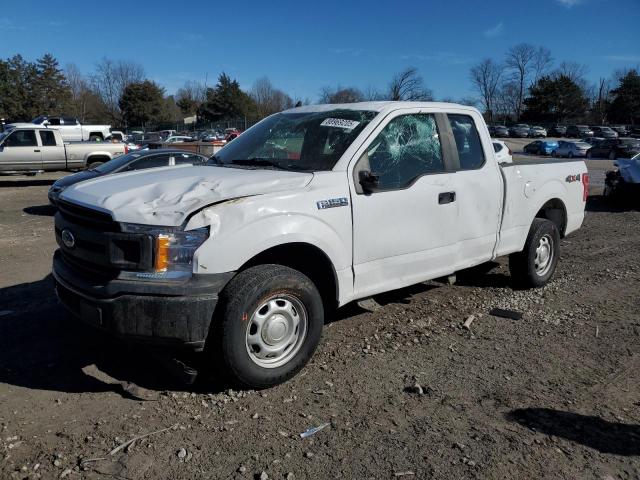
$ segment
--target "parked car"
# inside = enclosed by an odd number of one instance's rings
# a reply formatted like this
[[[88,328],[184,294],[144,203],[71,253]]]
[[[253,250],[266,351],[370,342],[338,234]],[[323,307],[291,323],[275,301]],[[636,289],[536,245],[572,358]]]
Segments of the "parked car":
[[[166,141],[166,139],[172,136],[176,135],[176,130],[162,130],[158,131],[159,138]]]
[[[103,140],[110,135],[110,125],[84,125],[74,117],[61,116],[61,117],[42,115],[34,119],[28,123],[16,123],[5,126],[9,129],[21,127],[26,129],[35,125],[52,127],[60,131],[61,136],[64,141],[96,141]]]
[[[618,133],[614,130],[607,126],[594,126],[590,127],[593,132],[593,136],[602,138],[607,139],[613,139],[618,138]]]
[[[327,311],[356,300],[437,278],[507,255],[513,280],[524,287],[541,287],[551,280],[559,260],[560,238],[578,229],[583,223],[589,176],[584,162],[534,162],[499,166],[481,113],[473,107],[426,102],[367,102],[328,106],[305,106],[275,114],[261,121],[220,150],[206,166],[125,173],[81,182],[66,189],[59,197],[54,231],[59,248],[52,261],[57,296],[66,308],[84,322],[123,338],[208,352],[210,360],[229,382],[242,388],[263,389],[286,381],[304,368],[319,344]],[[436,134],[445,127],[453,136]],[[104,245],[98,252],[88,247]],[[299,141],[286,142],[291,135]]]
[[[493,137],[498,137],[500,138],[509,137],[509,129],[505,126],[501,125],[497,125],[495,126],[490,126],[489,129],[490,135]]]
[[[529,133],[529,137],[532,138],[545,138],[547,135],[547,130],[542,127],[538,126],[534,126],[530,128]]]
[[[525,124],[517,124],[509,128],[509,136],[516,138],[528,138],[530,130],[529,125]]]
[[[512,155],[512,151],[504,141],[494,139],[493,141],[492,141],[496,158],[498,164],[509,163],[513,163]]]
[[[62,138],[59,130],[46,127],[31,125],[31,127],[18,127],[0,134],[0,173],[33,172],[57,170],[80,169],[110,160],[115,157],[127,153],[127,148],[124,143],[98,142],[65,142]]]
[[[631,158],[640,152],[640,139],[629,138],[606,139],[600,142],[587,151],[587,158],[607,158],[611,160],[614,160],[618,158]]]
[[[600,137],[588,137],[581,140],[591,145],[592,146],[594,146],[601,142],[605,140],[604,138]]]
[[[623,137],[629,135],[630,132],[625,125],[615,125],[610,127],[617,132],[619,137]]]
[[[191,142],[195,139],[189,136],[170,136],[164,140],[164,143],[170,144],[173,143],[178,143]]]
[[[537,155],[551,155],[559,146],[558,141],[547,141],[537,140],[526,145],[523,149],[525,153]]]
[[[618,202],[624,202],[624,206],[640,206],[640,153],[629,159],[618,159],[613,163],[618,169],[606,172],[605,177],[605,185],[603,193],[604,197],[611,201]]]
[[[594,136],[594,132],[586,125],[569,125],[566,130],[566,136],[569,138],[584,138]]]
[[[567,130],[566,126],[560,125],[555,125],[549,130],[548,134],[549,136],[560,137],[564,137],[566,134],[566,130]]]
[[[182,150],[164,149],[156,149],[144,151],[135,151],[98,165],[94,164],[92,168],[58,179],[49,189],[48,196],[50,203],[55,206],[60,195],[66,188],[79,182],[111,174],[154,168],[161,167],[185,165],[203,165],[208,161],[208,157]]]
[[[241,133],[238,129],[234,128],[226,128],[224,132],[225,135],[224,140],[228,142],[238,137]]]
[[[581,158],[586,156],[586,153],[592,146],[588,143],[580,141],[564,141],[560,140],[562,141],[558,141],[558,146],[552,154],[555,157],[565,157],[572,158],[577,157]]]

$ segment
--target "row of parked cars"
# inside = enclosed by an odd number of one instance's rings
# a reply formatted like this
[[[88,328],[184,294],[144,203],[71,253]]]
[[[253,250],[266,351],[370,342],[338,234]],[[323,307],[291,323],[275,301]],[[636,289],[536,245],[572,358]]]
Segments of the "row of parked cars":
[[[640,129],[629,130],[626,126],[618,125],[613,126],[561,125],[555,125],[548,130],[540,126],[531,126],[527,124],[516,124],[510,127],[502,125],[495,125],[489,126],[489,130],[492,137],[504,138],[508,137],[515,138],[535,138],[556,137],[577,138],[581,139],[593,137],[605,139],[614,139],[627,136],[640,138]]]
[[[537,140],[526,145],[523,150],[526,153],[537,155],[550,155],[556,157],[563,157],[572,158],[576,157],[597,158],[607,158],[613,160],[620,158],[631,158],[640,153],[640,138],[633,138],[629,137],[621,138],[612,138],[608,139],[591,137],[585,140],[573,141],[561,140],[557,141],[553,140]]]

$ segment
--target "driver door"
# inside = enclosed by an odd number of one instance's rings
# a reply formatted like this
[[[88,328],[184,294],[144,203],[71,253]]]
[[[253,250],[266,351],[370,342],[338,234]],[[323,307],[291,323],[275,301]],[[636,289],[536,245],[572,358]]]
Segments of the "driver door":
[[[394,113],[373,132],[371,139],[359,151],[352,175],[353,246],[354,294],[359,298],[406,286],[454,272],[457,264],[457,234],[458,204],[455,197],[453,173],[443,150],[439,125],[439,115],[415,109],[408,109]],[[377,186],[370,192],[365,191],[359,181],[360,172],[370,172],[378,177]]]
[[[18,170],[22,171],[27,170],[42,170],[42,162],[41,149],[38,143],[35,130],[31,129],[26,130],[15,130],[8,136],[2,145],[0,153],[0,160],[3,170]]]

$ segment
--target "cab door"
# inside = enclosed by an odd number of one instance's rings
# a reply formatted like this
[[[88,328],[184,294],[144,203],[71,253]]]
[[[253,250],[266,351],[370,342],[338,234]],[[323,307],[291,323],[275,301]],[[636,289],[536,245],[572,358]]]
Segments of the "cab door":
[[[453,173],[448,166],[441,142],[441,133],[435,115],[423,109],[404,109],[392,113],[373,133],[356,155],[357,160],[350,172],[350,184],[352,191],[354,292],[356,299],[455,272],[457,263],[457,232],[458,204],[454,189]]]
[[[56,136],[52,130],[46,129],[48,130],[39,130],[38,133],[40,139],[42,162],[42,168],[45,170],[59,170],[67,168],[66,159],[65,148],[63,144],[58,145],[56,141]]]
[[[63,117],[62,119],[63,125],[60,130],[64,133],[64,139],[67,141],[82,141],[82,129],[76,118],[70,117]]]
[[[456,222],[459,261],[457,267],[461,269],[479,264],[494,258],[494,251],[497,244],[501,220],[504,184],[489,137],[480,135],[479,128],[484,128],[484,121],[479,115],[466,111],[458,113],[447,113],[447,126],[452,132],[447,138],[453,142],[452,154],[455,171],[452,179],[458,205],[458,218]]]
[[[30,170],[42,170],[42,164],[41,150],[36,137],[36,133],[34,129],[21,129],[12,131],[0,147],[0,162],[3,171],[17,170],[21,171]]]

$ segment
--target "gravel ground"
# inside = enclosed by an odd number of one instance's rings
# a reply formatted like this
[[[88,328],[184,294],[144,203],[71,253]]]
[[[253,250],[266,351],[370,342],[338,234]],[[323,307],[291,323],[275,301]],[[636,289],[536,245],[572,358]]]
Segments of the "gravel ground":
[[[640,258],[640,211],[613,210],[597,196],[599,189],[593,186],[584,228],[562,241],[562,255],[554,281],[539,290],[513,290],[504,260],[459,275],[455,286],[430,282],[377,297],[382,308],[372,314],[348,305],[327,323],[321,345],[309,366],[289,383],[263,392],[235,392],[214,378],[204,378],[192,388],[180,383],[163,360],[152,352],[112,342],[74,323],[56,301],[49,272],[54,245],[51,210],[46,206],[46,190],[58,173],[34,177],[0,177],[0,385],[0,478],[174,479],[251,478],[481,478],[640,479]],[[520,321],[487,314],[494,306],[523,312]],[[327,423],[326,428],[303,440],[298,433]],[[589,162],[592,176],[611,165]]]

